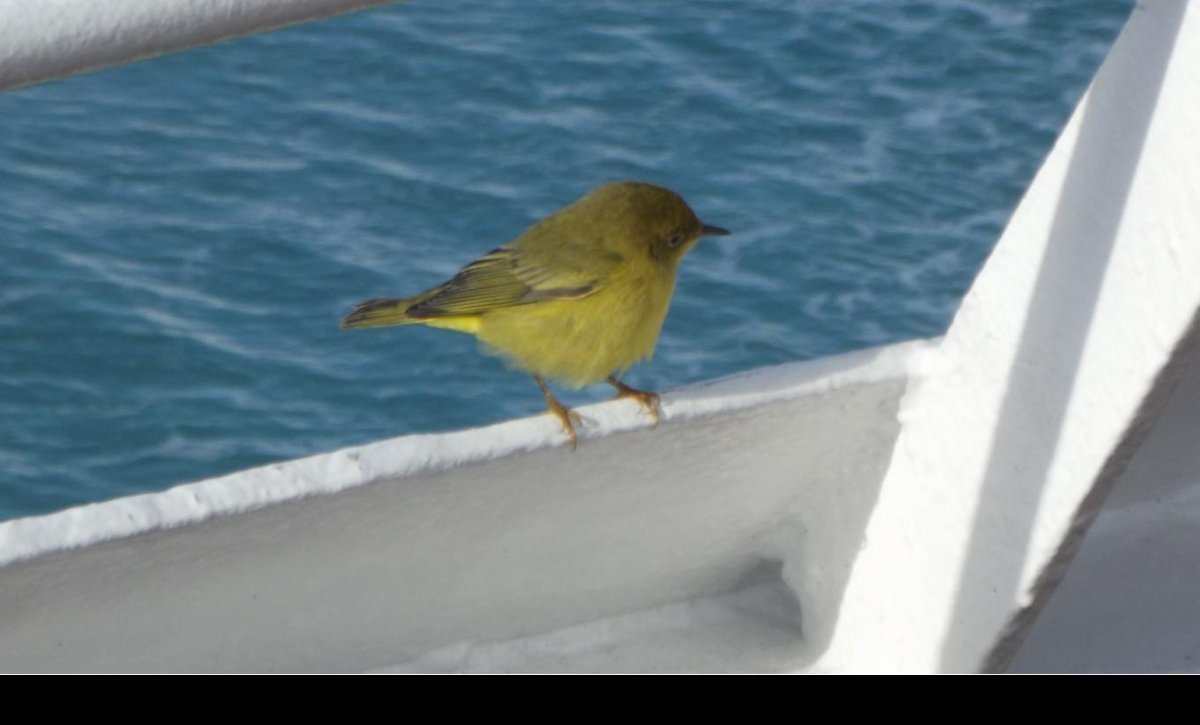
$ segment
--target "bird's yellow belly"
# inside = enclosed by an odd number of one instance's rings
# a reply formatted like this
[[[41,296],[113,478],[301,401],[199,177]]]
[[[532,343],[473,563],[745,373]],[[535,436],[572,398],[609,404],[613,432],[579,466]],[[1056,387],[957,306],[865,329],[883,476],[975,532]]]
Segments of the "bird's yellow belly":
[[[674,274],[653,277],[621,279],[586,297],[543,302],[490,311],[481,316],[477,335],[482,342],[522,369],[578,387],[600,381],[652,355],[673,292]]]

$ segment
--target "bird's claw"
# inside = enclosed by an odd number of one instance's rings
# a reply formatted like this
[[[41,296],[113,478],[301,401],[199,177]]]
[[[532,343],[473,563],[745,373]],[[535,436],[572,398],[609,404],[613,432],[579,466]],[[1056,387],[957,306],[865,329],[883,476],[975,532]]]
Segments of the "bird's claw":
[[[577,444],[577,437],[575,431],[575,425],[582,426],[583,420],[581,416],[572,410],[562,405],[553,395],[543,379],[535,373],[533,377],[543,392],[547,405],[548,411],[558,419],[564,432],[567,436],[572,451],[576,450]]]
[[[656,427],[660,421],[661,411],[661,398],[659,394],[651,391],[644,391],[630,387],[614,377],[610,377],[608,382],[618,389],[617,398],[631,398],[635,400],[645,409],[652,419],[652,427]]]
[[[568,439],[572,452],[577,448],[577,436],[575,430],[575,426],[582,426],[583,420],[579,414],[555,401],[548,403],[548,412],[556,417]]]

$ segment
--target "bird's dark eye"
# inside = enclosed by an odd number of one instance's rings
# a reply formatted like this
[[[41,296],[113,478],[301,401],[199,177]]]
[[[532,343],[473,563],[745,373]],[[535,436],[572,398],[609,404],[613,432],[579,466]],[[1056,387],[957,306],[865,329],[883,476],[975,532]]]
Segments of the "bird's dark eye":
[[[685,239],[685,235],[681,232],[675,234],[668,239],[667,243],[670,248],[675,248],[681,245]]]

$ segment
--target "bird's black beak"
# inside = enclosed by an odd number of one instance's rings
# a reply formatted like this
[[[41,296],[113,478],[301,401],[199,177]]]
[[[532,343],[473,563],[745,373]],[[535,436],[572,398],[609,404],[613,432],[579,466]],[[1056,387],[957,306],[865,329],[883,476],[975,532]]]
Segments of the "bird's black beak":
[[[701,231],[701,236],[723,236],[731,234],[729,230],[719,227],[703,223]]]

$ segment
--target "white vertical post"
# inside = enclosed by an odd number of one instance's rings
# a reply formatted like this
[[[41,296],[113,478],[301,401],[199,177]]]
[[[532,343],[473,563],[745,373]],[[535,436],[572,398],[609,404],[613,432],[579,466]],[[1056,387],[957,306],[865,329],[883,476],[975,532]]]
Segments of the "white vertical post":
[[[1200,11],[1186,0],[1149,0],[1139,4],[965,300],[944,345],[957,367],[950,374],[917,384],[901,405],[903,428],[840,612],[828,614],[836,622],[825,664],[859,670],[956,671],[1002,667],[1023,622],[1022,611],[1040,604],[1053,577],[1042,577],[1058,555],[1060,561],[1144,432],[1137,422],[1156,416],[1171,382],[1173,353],[1186,347],[1200,304],[1200,59]]]

